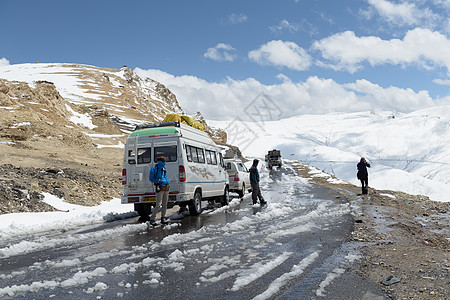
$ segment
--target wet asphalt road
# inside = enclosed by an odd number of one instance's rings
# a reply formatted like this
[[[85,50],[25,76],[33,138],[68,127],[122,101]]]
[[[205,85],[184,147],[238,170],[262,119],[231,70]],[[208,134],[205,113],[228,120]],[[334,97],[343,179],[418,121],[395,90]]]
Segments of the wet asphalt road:
[[[201,215],[197,217],[174,214],[171,224],[163,227],[149,228],[136,218],[97,225],[85,226],[73,231],[27,237],[27,240],[47,245],[25,254],[0,259],[1,291],[14,285],[24,285],[24,293],[13,295],[18,298],[43,299],[223,299],[383,299],[387,298],[375,285],[348,271],[349,267],[360,254],[345,241],[353,227],[353,221],[348,204],[331,190],[309,184],[297,175],[293,168],[288,165],[279,171],[263,172],[261,185],[264,196],[269,203],[267,207],[252,206],[249,194],[240,200],[232,194],[233,202],[227,207],[212,206],[205,208]]]

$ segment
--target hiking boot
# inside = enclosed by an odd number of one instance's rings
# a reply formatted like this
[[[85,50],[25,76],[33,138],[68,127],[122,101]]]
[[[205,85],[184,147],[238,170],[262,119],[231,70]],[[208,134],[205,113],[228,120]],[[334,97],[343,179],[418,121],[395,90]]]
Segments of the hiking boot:
[[[162,217],[161,220],[161,224],[164,224],[165,225],[169,223],[165,217]]]
[[[261,200],[260,203],[261,206],[263,206],[267,204],[267,201],[263,200]]]
[[[157,224],[155,220],[150,220],[150,223],[152,226],[156,226]]]

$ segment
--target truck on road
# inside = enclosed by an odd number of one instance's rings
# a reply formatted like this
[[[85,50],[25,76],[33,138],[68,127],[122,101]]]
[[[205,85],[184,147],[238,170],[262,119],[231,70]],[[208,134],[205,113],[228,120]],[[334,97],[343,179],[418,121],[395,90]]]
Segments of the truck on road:
[[[267,155],[266,155],[265,159],[267,163],[267,167],[270,169],[275,166],[279,168],[281,168],[282,164],[282,162],[280,150],[272,149],[274,150],[269,150]]]

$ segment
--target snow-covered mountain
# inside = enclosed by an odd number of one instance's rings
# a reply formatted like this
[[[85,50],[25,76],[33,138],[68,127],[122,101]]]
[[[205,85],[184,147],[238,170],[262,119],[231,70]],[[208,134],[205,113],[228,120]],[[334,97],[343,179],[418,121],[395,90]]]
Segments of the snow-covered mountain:
[[[101,107],[106,108],[111,115],[120,118],[115,120],[119,124],[121,120],[130,123],[139,123],[143,121],[161,121],[168,112],[183,113],[174,94],[160,83],[148,78],[143,79],[126,66],[119,69],[102,68],[84,65],[59,63],[31,63],[3,66],[0,70],[0,78],[12,81],[27,82],[32,88],[38,81],[45,81],[53,83],[61,96],[72,104],[79,105]]]
[[[351,183],[361,185],[356,177],[356,165],[361,156],[367,158],[372,166],[369,170],[369,186],[379,189],[388,189],[429,196],[433,200],[450,202],[450,161],[446,158],[450,157],[450,106],[441,106],[417,111],[409,114],[386,112],[336,113],[321,115],[303,115],[278,121],[254,122],[245,122],[237,119],[231,122],[208,122],[215,126],[223,128],[228,132],[228,141],[239,146],[245,155],[263,158],[270,148],[280,149],[283,157],[297,160],[321,169]]]

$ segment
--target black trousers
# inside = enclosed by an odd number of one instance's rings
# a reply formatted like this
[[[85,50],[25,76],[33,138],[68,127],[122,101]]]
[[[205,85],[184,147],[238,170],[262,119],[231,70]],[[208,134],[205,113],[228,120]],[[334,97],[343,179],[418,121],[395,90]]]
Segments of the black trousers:
[[[260,186],[259,188],[259,183],[255,183],[251,182],[252,192],[252,198],[253,204],[255,204],[257,203],[257,199],[259,199],[260,203],[260,204],[264,202],[265,201],[261,193]]]
[[[364,177],[366,178],[362,178],[360,179],[362,187],[362,194],[367,194],[368,192],[368,177]]]
[[[364,177],[366,178],[361,178],[360,180],[363,188],[366,187],[368,187],[368,177]]]

